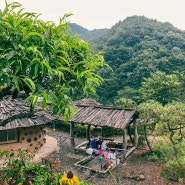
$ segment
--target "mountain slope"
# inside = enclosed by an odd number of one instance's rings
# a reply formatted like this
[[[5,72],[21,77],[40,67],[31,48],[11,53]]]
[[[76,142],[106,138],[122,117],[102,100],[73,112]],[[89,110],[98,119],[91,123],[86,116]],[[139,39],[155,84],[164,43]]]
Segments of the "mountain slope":
[[[96,38],[97,37],[99,37],[104,34],[107,30],[108,29],[99,29],[89,30],[75,23],[70,23],[68,29],[69,27],[69,32],[71,35],[78,34],[79,34],[82,39],[91,41],[92,40]]]
[[[166,74],[170,74],[176,71],[181,72],[185,71],[185,32],[176,28],[171,23],[163,23],[153,19],[149,19],[143,16],[132,16],[120,21],[110,29],[96,30],[90,31],[76,24],[70,24],[70,29],[73,30],[73,33],[78,32],[82,39],[91,40],[91,47],[98,52],[100,50],[105,52],[104,56],[106,63],[110,65],[113,70],[113,72],[105,68],[99,72],[106,81],[96,90],[99,98],[98,101],[104,104],[113,104],[115,100],[121,97],[134,100],[135,102],[140,103],[140,99],[138,91],[144,78],[150,77],[151,72],[154,72],[158,70],[165,72]]]
[[[129,17],[123,21],[116,24],[102,36],[98,39],[94,40],[96,48],[105,52],[104,57],[106,62],[111,66],[115,73],[113,73],[105,69],[101,70],[101,75],[105,78],[105,82],[97,91],[98,94],[102,103],[113,103],[120,91],[123,91],[123,95],[127,98],[133,99],[133,96],[137,96],[137,90],[141,87],[141,83],[143,79],[149,77],[151,72],[159,70],[169,74],[173,73],[175,71],[185,71],[185,32],[178,29],[174,27],[169,23],[162,23],[155,20],[149,19],[143,16],[133,16]],[[137,97],[134,101],[139,101]],[[135,95],[132,94],[134,91]]]

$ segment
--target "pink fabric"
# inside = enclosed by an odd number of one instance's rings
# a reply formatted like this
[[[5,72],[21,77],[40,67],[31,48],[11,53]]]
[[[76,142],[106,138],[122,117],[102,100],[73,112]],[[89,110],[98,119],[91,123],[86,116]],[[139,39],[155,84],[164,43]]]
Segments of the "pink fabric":
[[[108,158],[108,153],[106,152],[102,153],[104,154],[104,158]]]
[[[98,155],[102,155],[103,153],[102,149],[101,151],[100,149],[98,152]]]

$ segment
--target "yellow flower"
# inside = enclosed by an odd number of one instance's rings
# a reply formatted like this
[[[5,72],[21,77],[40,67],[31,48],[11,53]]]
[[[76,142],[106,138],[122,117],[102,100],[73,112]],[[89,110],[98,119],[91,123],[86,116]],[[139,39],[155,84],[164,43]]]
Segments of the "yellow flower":
[[[184,182],[184,178],[180,178],[179,177],[178,182],[183,183]]]
[[[16,185],[23,185],[23,183],[19,183]],[[30,185],[32,185],[32,183],[33,182],[29,181]]]
[[[72,178],[68,178],[66,173],[64,176],[63,174],[63,176],[60,180],[60,185],[64,185],[62,184],[69,185],[79,185],[79,180],[77,176],[73,175],[73,177]]]

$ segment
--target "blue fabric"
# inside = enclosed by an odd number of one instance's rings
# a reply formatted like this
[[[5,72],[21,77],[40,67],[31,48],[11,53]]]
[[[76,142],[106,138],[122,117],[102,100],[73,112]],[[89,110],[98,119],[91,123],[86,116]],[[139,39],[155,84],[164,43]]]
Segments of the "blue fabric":
[[[91,141],[91,146],[94,150],[95,149],[98,147],[98,141],[99,140],[95,139]]]

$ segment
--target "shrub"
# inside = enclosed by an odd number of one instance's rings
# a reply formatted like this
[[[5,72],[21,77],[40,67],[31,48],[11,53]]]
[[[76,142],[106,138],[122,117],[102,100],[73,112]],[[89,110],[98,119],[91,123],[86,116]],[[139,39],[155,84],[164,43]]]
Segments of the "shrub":
[[[163,166],[162,171],[162,175],[168,177],[174,177],[178,179],[183,178],[185,178],[185,160],[184,156],[182,157],[180,157],[176,159],[177,158],[174,158],[166,162],[167,163]]]
[[[142,155],[145,157],[150,160],[164,162],[164,164],[162,168],[162,172],[161,175],[166,177],[174,179],[179,180],[179,182],[183,182],[184,184],[185,174],[185,143],[184,139],[181,143],[176,143],[173,147],[169,140],[161,138],[157,139],[152,145],[153,152],[146,152]],[[176,155],[174,155],[174,148],[175,146]]]
[[[152,148],[152,152],[150,151],[146,151],[148,152],[143,153],[143,156],[150,160],[155,161],[159,161],[163,162],[167,161],[172,158],[173,158],[173,149],[171,143],[170,144],[169,140],[161,138],[159,138],[151,144]]]
[[[31,163],[31,160],[33,156],[32,154],[23,149],[19,149],[17,155],[13,156],[9,154],[7,159],[7,163],[4,167],[0,169],[1,178],[0,183],[6,182],[10,185],[19,184],[17,183],[22,182],[26,179],[28,179],[32,181],[33,185],[58,185],[59,183],[59,179],[63,177],[60,173],[53,172],[50,167],[50,166],[43,165],[40,163]],[[80,180],[80,185],[94,185],[92,184],[82,180],[81,182]],[[1,151],[2,155],[7,154],[7,151]]]

